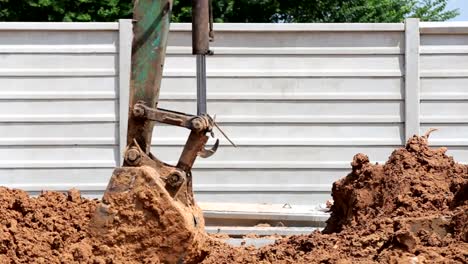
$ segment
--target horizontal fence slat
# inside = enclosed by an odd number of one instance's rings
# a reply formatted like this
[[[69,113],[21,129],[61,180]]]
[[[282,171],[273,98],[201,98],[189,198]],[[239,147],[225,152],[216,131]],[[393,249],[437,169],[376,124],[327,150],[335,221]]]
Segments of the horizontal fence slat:
[[[0,45],[0,54],[10,54],[14,53],[19,54],[36,54],[34,53],[43,54],[97,54],[108,53],[112,54],[117,53],[116,45]]]
[[[24,77],[33,76],[45,76],[49,77],[56,76],[104,76],[102,77],[109,76],[116,76],[116,69],[75,69],[53,68],[49,69],[29,68],[23,68],[21,69],[0,69],[0,77],[9,76],[20,76]]]
[[[468,100],[468,92],[466,93],[455,93],[445,92],[441,91],[443,92],[422,93],[421,94],[421,100],[444,100],[449,101],[453,100],[457,101],[462,100]]]
[[[400,47],[332,47],[282,47],[262,48],[248,47],[215,47],[211,48],[211,49],[215,55],[246,55],[250,54],[255,55],[318,55],[323,54],[328,55],[334,55],[339,54],[350,55],[357,54],[355,55],[376,54],[374,55],[383,54],[387,54],[402,55],[403,53]],[[192,55],[192,47],[172,46],[167,48],[167,55],[181,54]]]
[[[426,123],[445,124],[455,123],[464,124],[468,124],[468,117],[465,115],[452,115],[448,116],[436,115],[427,116],[423,115],[421,117],[421,123]]]
[[[401,139],[383,138],[368,138],[364,139],[346,138],[318,139],[310,139],[312,138],[300,139],[296,138],[292,139],[282,139],[284,138],[270,139],[238,139],[230,137],[231,140],[238,146],[350,146],[354,145],[371,146],[384,146],[386,145],[391,146],[398,145],[403,143]],[[177,146],[184,147],[186,140],[185,138],[169,138],[165,137],[158,140],[151,145],[156,146]],[[232,144],[228,140],[221,138],[220,141],[220,146],[228,146]]]
[[[0,169],[19,169],[26,168],[30,169],[53,168],[113,168],[117,166],[116,162],[112,160],[93,161],[85,160],[69,160],[65,161],[61,160],[60,161],[48,160],[39,161],[35,160],[34,161],[30,160],[20,160],[16,161],[0,161]]]
[[[468,22],[464,21],[459,21],[461,22],[420,22],[420,33],[423,34],[468,34]]]
[[[420,54],[424,55],[425,54],[467,54],[468,52],[468,42],[466,46],[452,45],[429,46],[421,46],[420,49]]]
[[[195,164],[195,168],[204,169],[341,169],[345,168],[347,169],[351,168],[350,161],[329,161],[325,162],[317,161],[308,162],[304,161],[298,161],[294,162],[290,161],[286,162],[278,161],[254,161],[250,162],[246,161],[242,161],[238,162],[234,161],[227,162],[226,160],[222,162],[198,162]],[[174,164],[177,161],[169,161],[170,164]],[[383,164],[384,162],[380,161],[379,163]]]
[[[41,122],[39,123],[48,122],[82,122],[113,122],[117,121],[116,116],[114,115],[99,114],[87,115],[59,115],[61,114],[53,115],[54,114],[48,115],[32,115],[34,114],[26,115],[4,115],[0,114],[0,123],[4,122],[8,123]]]
[[[297,31],[301,32],[342,31],[397,31],[404,31],[404,23],[280,23],[276,24],[272,23],[214,23],[214,30],[218,32],[225,32],[229,31],[242,32],[280,32],[284,31],[289,32],[293,32]],[[187,31],[191,32],[191,23],[172,23],[170,29],[175,32],[180,31]]]
[[[400,93],[331,93],[297,93],[293,94],[281,93],[211,93],[207,95],[208,101],[213,100],[290,100],[361,100],[402,100],[404,96]],[[196,93],[164,93],[160,95],[160,101],[167,100],[196,100]],[[1,99],[1,92],[0,97]]]
[[[428,77],[435,78],[439,77],[444,78],[455,77],[453,78],[460,77],[468,77],[468,69],[458,69],[454,70],[421,70],[421,72],[420,76],[423,77]]]
[[[274,184],[251,185],[247,184],[194,184],[194,190],[200,192],[249,192],[253,191],[264,192],[306,192],[310,191],[327,192],[331,192],[331,185],[322,184],[317,184],[301,185],[303,184],[285,186]],[[98,191],[105,190],[107,186],[107,181],[100,184],[74,183],[57,183],[49,184],[51,183],[35,184],[8,184],[7,187],[22,189],[28,191],[35,191],[44,189],[65,191],[72,188],[78,188],[83,191]]]
[[[38,145],[61,146],[68,146],[91,145],[117,145],[116,139],[111,137],[95,138],[86,137],[80,138],[44,138],[36,137],[34,138],[0,138],[0,146],[25,146]]]
[[[52,31],[81,31],[86,30],[90,31],[99,30],[107,30],[118,31],[119,27],[118,23],[114,22],[52,22],[0,22],[0,31],[5,30],[15,30],[22,31],[26,30],[31,31],[39,30]]]
[[[322,71],[316,70],[312,71],[298,70],[280,70],[274,71],[270,70],[266,71],[262,70],[251,70],[235,71],[231,70],[227,71],[214,71],[216,70],[207,71],[207,77],[279,77],[354,77],[358,76],[367,77],[399,77],[403,76],[402,72],[398,70],[366,70],[355,69],[351,70],[338,70]],[[172,69],[168,69],[163,72],[164,77],[195,77],[197,73],[193,70]]]
[[[78,99],[82,100],[91,99],[116,99],[117,96],[115,92],[95,92],[91,91],[77,92],[45,92],[47,91],[39,92],[28,91],[22,92],[13,92],[15,91],[7,92],[0,92],[0,100],[8,99],[11,100],[20,100],[29,99],[33,100],[36,99],[41,100],[48,99],[52,100],[57,99],[71,99],[69,100]]]

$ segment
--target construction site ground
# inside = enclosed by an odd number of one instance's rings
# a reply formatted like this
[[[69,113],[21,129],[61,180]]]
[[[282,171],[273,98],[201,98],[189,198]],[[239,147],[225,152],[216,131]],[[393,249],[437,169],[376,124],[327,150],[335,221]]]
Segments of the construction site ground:
[[[284,237],[265,237],[271,239],[277,239],[275,243],[257,247],[247,245],[233,246],[223,242],[229,237],[218,234],[206,236],[202,245],[198,245],[195,254],[184,257],[181,263],[416,263],[468,263],[468,166],[456,163],[452,157],[446,155],[447,148],[432,148],[428,146],[428,136],[411,138],[405,147],[396,149],[385,164],[373,164],[365,154],[356,154],[352,161],[352,171],[334,184],[332,189],[333,203],[330,208],[331,217],[327,221],[323,231],[314,231],[309,234]],[[145,244],[149,238],[164,244],[164,238],[147,231],[148,225],[135,225],[132,233],[119,232],[119,242],[103,242],[91,234],[88,225],[99,201],[82,198],[78,190],[70,190],[67,194],[56,192],[45,192],[36,197],[30,197],[25,191],[0,188],[0,263],[165,263],[164,259],[160,259],[153,249]],[[164,245],[179,248],[182,245]],[[139,236],[133,236],[135,230],[139,232]],[[186,234],[174,234],[182,237]]]

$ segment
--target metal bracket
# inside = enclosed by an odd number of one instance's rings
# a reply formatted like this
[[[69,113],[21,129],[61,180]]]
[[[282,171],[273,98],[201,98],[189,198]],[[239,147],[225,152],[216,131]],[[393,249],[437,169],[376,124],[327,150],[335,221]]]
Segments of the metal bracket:
[[[132,144],[129,145],[125,151],[124,166],[131,167],[149,166],[157,170],[161,179],[165,182],[165,187],[171,196],[175,198],[179,194],[181,189],[187,182],[187,173],[180,168],[165,163],[161,161],[151,154],[147,155],[141,148],[138,144],[136,140],[133,140]]]

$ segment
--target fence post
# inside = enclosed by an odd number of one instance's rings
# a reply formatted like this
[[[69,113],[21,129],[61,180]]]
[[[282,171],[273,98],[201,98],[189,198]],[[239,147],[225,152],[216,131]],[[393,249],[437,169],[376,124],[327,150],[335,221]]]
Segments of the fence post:
[[[420,58],[419,54],[420,45],[419,18],[408,18],[405,22],[405,136],[406,140],[415,135],[420,135],[420,69],[419,65]]]
[[[118,72],[119,86],[119,121],[118,119],[119,125],[119,148],[118,163],[122,165],[124,151],[127,143],[126,134],[127,136],[128,122],[129,96],[131,67],[131,50],[133,34],[132,21],[131,19],[119,19],[119,68]]]

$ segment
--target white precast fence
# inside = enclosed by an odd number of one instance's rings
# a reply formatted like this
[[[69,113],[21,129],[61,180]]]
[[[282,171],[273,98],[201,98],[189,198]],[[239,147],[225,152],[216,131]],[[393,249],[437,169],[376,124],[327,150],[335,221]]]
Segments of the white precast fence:
[[[32,191],[39,191],[43,189],[67,189],[74,186],[89,191],[102,190],[119,157],[118,145],[119,131],[118,97],[119,81],[119,23],[0,23],[0,184]]]
[[[373,162],[384,162],[393,149],[402,145],[407,137],[432,127],[441,128],[431,136],[433,145],[447,145],[457,160],[468,161],[468,119],[465,115],[468,106],[468,23],[421,23],[412,18],[405,23],[387,24],[215,24],[214,56],[208,57],[208,112],[217,115],[218,122],[240,148],[234,148],[224,139],[217,153],[208,160],[197,160],[194,177],[198,200],[217,202],[251,202],[305,204],[323,202],[328,199],[332,182],[348,173],[352,156],[358,152],[367,153]],[[0,23],[0,176],[0,184],[30,190],[79,188],[91,195],[101,194],[114,168],[120,163],[126,129],[131,31],[131,21],[123,20],[118,23]],[[172,24],[159,107],[192,113],[196,112],[195,60],[191,53],[190,24]],[[155,129],[153,150],[162,160],[174,162],[180,153],[189,131],[159,124]]]

